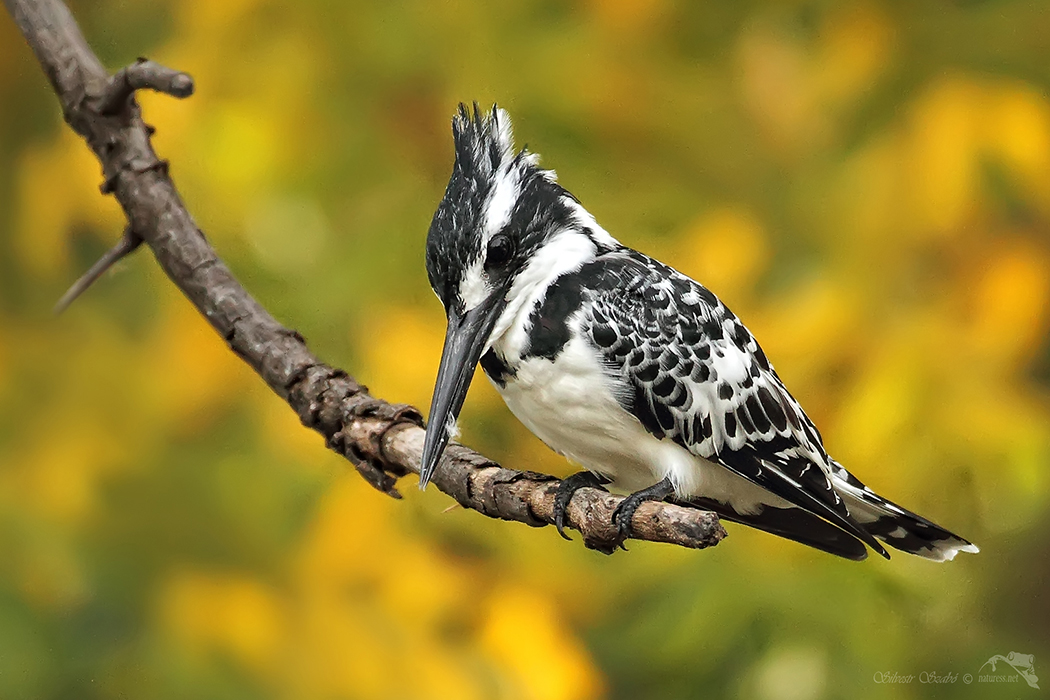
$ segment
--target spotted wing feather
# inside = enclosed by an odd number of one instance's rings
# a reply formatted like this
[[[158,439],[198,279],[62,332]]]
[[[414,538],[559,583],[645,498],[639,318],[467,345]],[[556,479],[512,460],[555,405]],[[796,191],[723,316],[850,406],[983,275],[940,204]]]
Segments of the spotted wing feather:
[[[602,354],[612,376],[620,378],[621,402],[655,437],[672,440],[696,455],[722,465],[797,506],[824,519],[864,541],[881,554],[886,552],[872,535],[854,521],[831,479],[831,465],[818,431],[784,386],[750,332],[713,293],[684,275],[635,251],[624,250],[605,257],[586,286],[589,298],[583,308],[582,328]]]

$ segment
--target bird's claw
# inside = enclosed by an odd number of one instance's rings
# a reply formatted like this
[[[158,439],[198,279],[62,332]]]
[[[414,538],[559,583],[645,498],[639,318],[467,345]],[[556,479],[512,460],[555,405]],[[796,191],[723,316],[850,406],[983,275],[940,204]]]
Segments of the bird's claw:
[[[572,540],[564,531],[564,527],[568,524],[567,510],[573,496],[579,489],[587,487],[599,489],[605,491],[604,484],[609,482],[591,472],[585,471],[571,475],[559,483],[555,493],[554,512],[554,523],[559,534],[566,540]]]
[[[662,501],[674,493],[674,488],[669,479],[665,478],[653,486],[633,493],[622,500],[615,509],[611,517],[612,524],[616,527],[617,533],[610,549],[614,550],[618,547],[626,551],[625,541],[633,535],[632,519],[639,506],[646,501]]]

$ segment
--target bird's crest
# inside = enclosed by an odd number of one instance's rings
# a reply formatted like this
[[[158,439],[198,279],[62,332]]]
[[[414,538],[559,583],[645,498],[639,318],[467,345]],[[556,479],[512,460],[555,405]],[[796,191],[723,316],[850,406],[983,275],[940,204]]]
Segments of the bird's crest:
[[[484,112],[475,101],[472,109],[461,103],[452,123],[455,151],[455,169],[468,178],[484,181],[490,180],[498,174],[517,169],[521,172],[529,170],[540,175],[553,182],[557,176],[552,172],[538,169],[539,156],[524,148],[516,154],[510,116],[507,111],[494,104],[490,112]]]
[[[493,105],[491,113],[484,114],[475,101],[472,112],[465,104],[460,103],[458,113],[454,116],[452,124],[455,148],[455,166],[466,174],[473,171],[482,176],[491,176],[506,162],[512,160],[514,145],[510,117],[506,111]]]

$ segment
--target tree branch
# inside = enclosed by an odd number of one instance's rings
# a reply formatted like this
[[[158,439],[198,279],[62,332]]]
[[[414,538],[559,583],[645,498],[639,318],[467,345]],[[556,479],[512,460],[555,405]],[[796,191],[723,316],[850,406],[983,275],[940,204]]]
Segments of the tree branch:
[[[135,236],[149,245],[161,267],[234,351],[295,411],[304,425],[321,433],[329,447],[348,459],[371,485],[398,498],[395,478],[418,472],[424,434],[419,410],[375,399],[351,376],[318,360],[298,333],[282,326],[238,283],[207,241],[184,205],[168,173],[167,163],[157,158],[149,139],[152,130],[143,122],[133,91],[146,87],[181,97],[191,94],[194,84],[189,76],[142,59],[111,77],[90,49],[66,6],[59,0],[3,0],[41,64],[60,100],[67,123],[86,140],[101,162],[104,179],[101,191],[114,194],[127,216],[129,233],[113,251],[125,255]],[[553,523],[553,504],[558,481],[550,476],[504,468],[462,445],[450,445],[435,473],[433,483],[460,504],[491,517],[540,526]],[[698,548],[714,545],[726,535],[715,514],[667,503],[644,503],[632,519],[634,538]],[[610,518],[621,497],[586,487],[575,494],[568,509],[569,525],[582,533],[587,546],[609,552],[617,534]],[[92,269],[103,269],[113,250]]]

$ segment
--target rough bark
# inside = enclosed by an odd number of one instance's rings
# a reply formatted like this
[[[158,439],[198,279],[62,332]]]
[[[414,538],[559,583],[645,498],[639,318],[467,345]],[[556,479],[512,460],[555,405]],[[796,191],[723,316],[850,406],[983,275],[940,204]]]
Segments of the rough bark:
[[[84,138],[101,163],[103,175],[102,193],[115,195],[129,220],[125,235],[106,259],[113,260],[136,249],[138,240],[147,244],[164,271],[233,350],[295,411],[304,425],[322,434],[329,447],[348,459],[371,485],[398,498],[396,478],[418,471],[424,432],[420,411],[410,406],[391,404],[368,395],[367,389],[345,372],[324,363],[311,353],[300,334],[281,325],[239,284],[208,242],[184,205],[168,173],[167,162],[158,158],[150,143],[151,128],[144,123],[133,92],[144,87],[184,98],[193,92],[193,81],[188,75],[142,59],[110,76],[91,50],[66,6],[59,0],[4,0],[58,96],[66,122]],[[436,487],[466,507],[492,517],[539,526],[553,523],[554,493],[559,480],[531,472],[506,469],[464,446],[450,445],[432,480]],[[714,545],[726,535],[715,514],[666,503],[644,503],[632,519],[634,538],[698,548]],[[610,517],[621,498],[590,487],[577,491],[568,508],[569,525],[581,532],[588,546],[607,551],[617,535]],[[93,280],[105,268],[92,268]],[[84,291],[90,279],[71,292]]]

